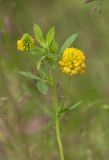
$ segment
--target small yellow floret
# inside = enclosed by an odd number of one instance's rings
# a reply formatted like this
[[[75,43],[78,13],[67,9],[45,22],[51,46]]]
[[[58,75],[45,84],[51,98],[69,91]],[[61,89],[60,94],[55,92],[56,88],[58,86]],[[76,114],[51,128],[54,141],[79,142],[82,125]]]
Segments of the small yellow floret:
[[[30,51],[28,50],[34,46],[34,40],[30,35],[26,34],[24,34],[21,39],[17,41],[17,50],[21,51],[22,52]]]
[[[59,60],[60,69],[62,72],[68,75],[76,74],[80,73],[84,73],[84,71],[86,66],[84,60],[85,62],[85,57],[84,53],[76,48],[67,48],[64,52],[62,56],[60,62]]]

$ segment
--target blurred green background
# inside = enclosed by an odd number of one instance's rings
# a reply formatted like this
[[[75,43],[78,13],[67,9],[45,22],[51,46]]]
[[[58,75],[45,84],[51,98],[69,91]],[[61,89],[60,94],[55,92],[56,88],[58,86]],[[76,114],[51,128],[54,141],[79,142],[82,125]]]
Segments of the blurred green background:
[[[98,12],[100,5],[94,2],[89,4],[84,4],[82,0],[4,0],[0,0],[0,160],[59,160],[57,145],[55,135],[54,125],[47,112],[48,106],[52,108],[52,104],[50,90],[47,96],[40,95],[36,88],[36,84],[34,81],[30,81],[22,77],[18,73],[19,70],[25,70],[34,72],[36,68],[31,59],[30,55],[19,53],[16,49],[16,41],[21,38],[22,34],[27,32],[33,36],[33,26],[35,22],[40,25],[44,33],[46,34],[50,27],[55,26],[56,30],[56,38],[60,45],[73,33],[78,32],[80,37],[75,41],[74,46],[79,48],[85,52],[87,64],[86,74],[79,76],[72,77],[71,86],[69,89],[69,95],[66,104],[72,105],[76,102],[82,100],[83,102],[81,106],[77,108],[72,112],[66,114],[62,121],[61,133],[63,142],[66,160],[109,160],[109,81],[109,23],[109,1],[103,3],[101,15]],[[63,88],[66,83],[66,77],[60,73],[56,75],[59,82],[59,97],[63,95]],[[93,14],[92,11],[97,4],[98,9]]]

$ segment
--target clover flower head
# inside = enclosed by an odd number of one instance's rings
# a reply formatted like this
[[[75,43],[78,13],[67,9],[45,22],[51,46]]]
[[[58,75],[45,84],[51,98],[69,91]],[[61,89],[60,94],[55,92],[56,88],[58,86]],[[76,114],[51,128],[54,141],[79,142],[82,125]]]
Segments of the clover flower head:
[[[83,52],[76,48],[72,48],[74,47],[70,48],[65,49],[65,50],[59,62],[60,68],[60,70],[64,73],[68,75],[78,74],[80,73],[84,73],[86,65],[85,64],[85,56]]]
[[[34,40],[27,32],[25,35],[24,33],[21,39],[17,41],[17,50],[22,51],[20,52],[25,52],[30,51],[28,50],[34,46]]]

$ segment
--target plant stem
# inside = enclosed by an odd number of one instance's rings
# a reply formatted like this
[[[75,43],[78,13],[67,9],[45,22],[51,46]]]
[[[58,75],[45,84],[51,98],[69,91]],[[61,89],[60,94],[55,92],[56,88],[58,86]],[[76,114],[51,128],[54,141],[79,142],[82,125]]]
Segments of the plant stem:
[[[57,114],[56,117],[56,135],[59,148],[60,154],[60,156],[61,160],[64,160],[64,153],[62,144],[60,134],[60,127],[59,118]]]
[[[55,85],[57,85],[55,81],[55,80],[54,78],[53,90],[54,100],[55,114],[55,123],[56,127],[55,125],[56,129],[56,136],[59,149],[60,153],[60,159],[63,160],[64,160],[64,153],[62,144],[61,140],[60,131],[60,124],[58,112],[59,110],[58,105],[58,101],[56,88],[57,86]]]

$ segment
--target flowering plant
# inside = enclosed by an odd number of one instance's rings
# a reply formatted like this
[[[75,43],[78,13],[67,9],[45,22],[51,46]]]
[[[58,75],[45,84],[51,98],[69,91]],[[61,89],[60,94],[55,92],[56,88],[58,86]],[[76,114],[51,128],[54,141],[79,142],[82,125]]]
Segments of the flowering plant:
[[[36,85],[39,92],[43,94],[47,94],[49,86],[52,90],[53,99],[53,103],[54,109],[53,107],[52,111],[55,117],[55,126],[57,141],[59,147],[60,155],[61,160],[65,160],[64,155],[63,147],[60,134],[60,119],[64,113],[72,110],[79,105],[80,105],[81,102],[77,102],[77,103],[70,107],[65,106],[64,102],[67,94],[67,91],[65,91],[63,99],[59,102],[57,90],[57,85],[58,83],[56,77],[56,69],[60,67],[60,71],[64,73],[65,75],[69,77],[67,88],[69,85],[69,80],[71,79],[72,75],[84,73],[85,69],[85,57],[84,53],[80,50],[76,48],[72,47],[70,47],[77,37],[77,33],[74,34],[69,37],[60,48],[55,38],[55,29],[56,28],[52,27],[47,34],[45,39],[44,39],[41,28],[37,25],[35,23],[34,27],[34,31],[36,40],[39,44],[35,45],[35,42],[33,38],[28,34],[24,34],[22,38],[21,39],[17,41],[17,49],[22,52],[32,55],[31,57],[35,63],[37,72],[37,75],[30,72],[19,71],[20,74],[25,77],[36,81]],[[35,60],[34,54],[38,58]]]

